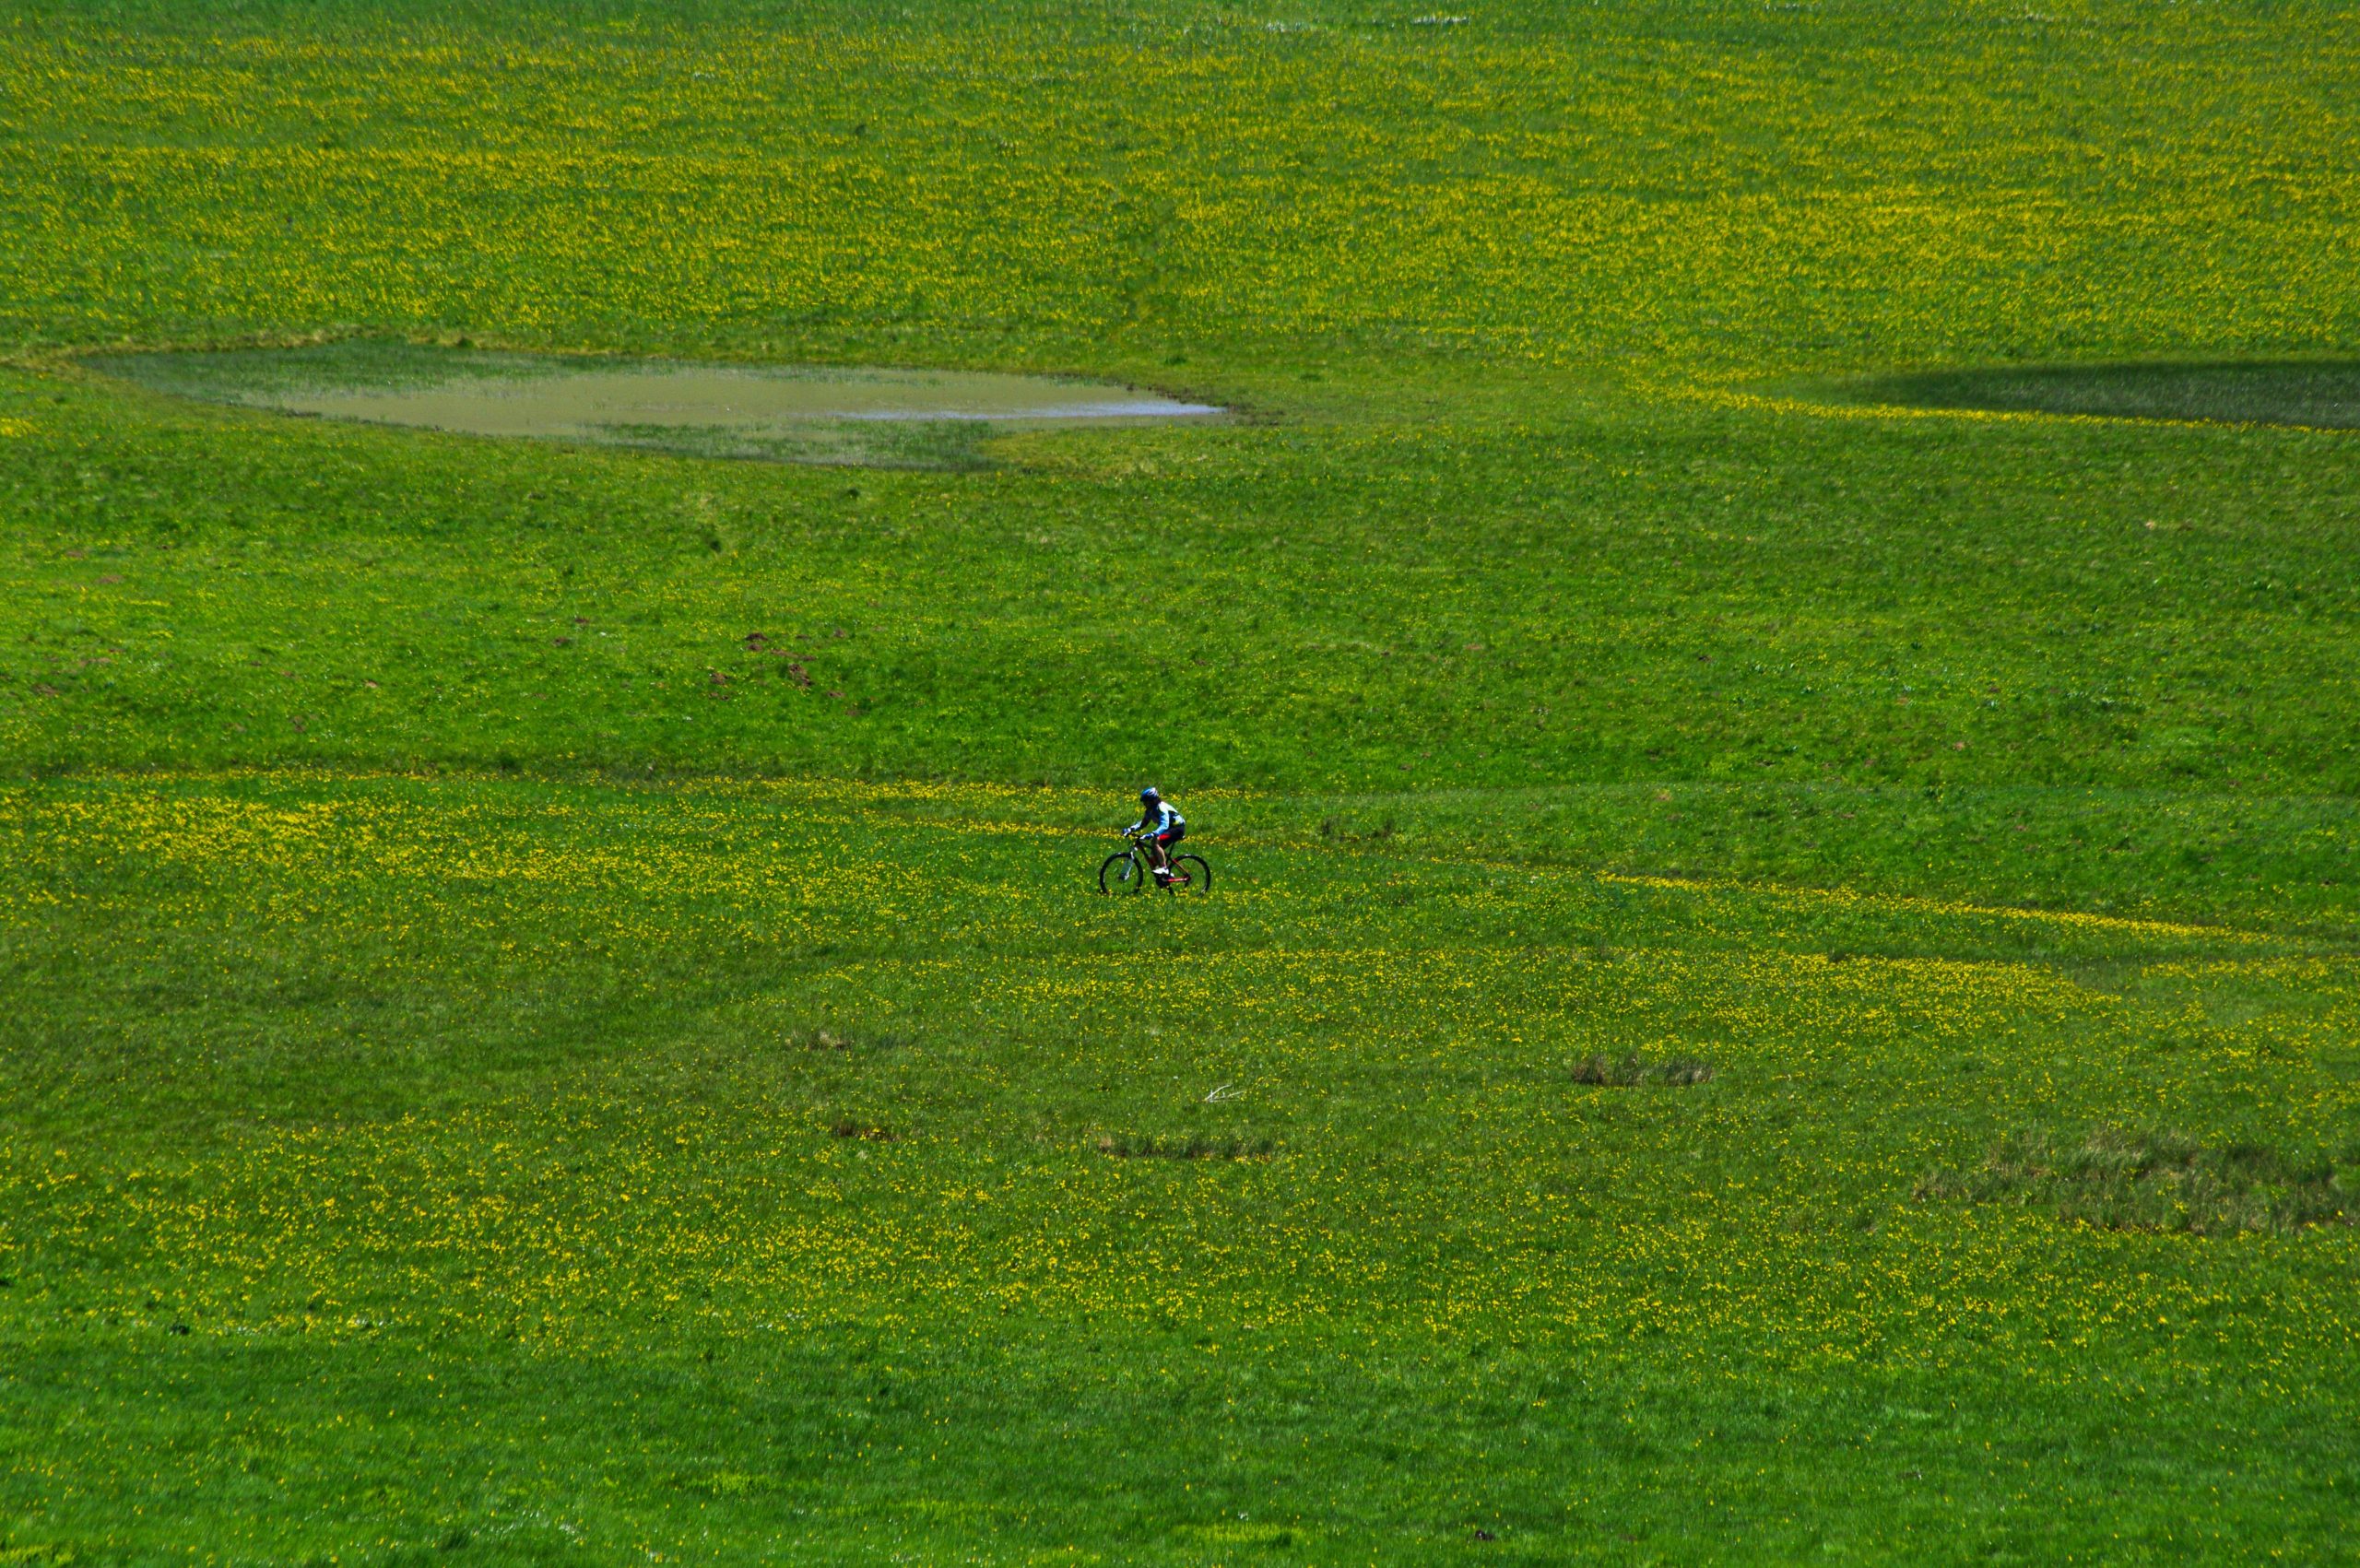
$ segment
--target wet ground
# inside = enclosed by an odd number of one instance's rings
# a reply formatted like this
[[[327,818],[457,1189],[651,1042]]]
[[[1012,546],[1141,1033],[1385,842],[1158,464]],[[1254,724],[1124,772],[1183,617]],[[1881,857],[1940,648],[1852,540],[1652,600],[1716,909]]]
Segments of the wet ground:
[[[501,437],[539,438],[655,447],[703,455],[965,466],[986,427],[1104,425],[1212,418],[1222,409],[1121,384],[1052,377],[955,371],[723,364],[525,354],[370,343],[293,349],[111,356],[94,362],[99,369],[173,394],[293,414]]]

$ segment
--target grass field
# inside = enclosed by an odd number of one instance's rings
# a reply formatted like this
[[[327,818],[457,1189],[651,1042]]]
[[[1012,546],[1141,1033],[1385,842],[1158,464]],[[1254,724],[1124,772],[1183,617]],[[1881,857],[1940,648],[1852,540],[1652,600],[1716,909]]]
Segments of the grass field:
[[[2360,1467],[2360,433],[2346,429],[2360,328],[2360,19],[2346,5],[1227,6],[30,4],[0,19],[0,1564],[715,1562],[1063,1563],[2352,1561]],[[1200,425],[916,433],[856,466],[770,463],[342,424],[189,400],[110,372],[125,355],[331,343],[362,359],[458,347],[1040,372],[1116,381],[1234,411]],[[1210,898],[1100,898],[1091,878],[1150,779],[1174,796],[1218,877]]]

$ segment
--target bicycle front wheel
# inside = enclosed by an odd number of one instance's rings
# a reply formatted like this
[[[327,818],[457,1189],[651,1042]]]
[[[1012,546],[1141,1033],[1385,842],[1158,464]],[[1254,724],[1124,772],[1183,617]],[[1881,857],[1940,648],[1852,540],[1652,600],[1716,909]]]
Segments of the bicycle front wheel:
[[[1171,863],[1174,877],[1169,887],[1174,892],[1188,891],[1201,893],[1210,892],[1213,877],[1208,864],[1199,855],[1188,854],[1174,856]]]
[[[1129,851],[1112,854],[1103,862],[1098,874],[1098,885],[1102,894],[1136,893],[1141,891],[1146,880],[1141,865],[1135,854]]]

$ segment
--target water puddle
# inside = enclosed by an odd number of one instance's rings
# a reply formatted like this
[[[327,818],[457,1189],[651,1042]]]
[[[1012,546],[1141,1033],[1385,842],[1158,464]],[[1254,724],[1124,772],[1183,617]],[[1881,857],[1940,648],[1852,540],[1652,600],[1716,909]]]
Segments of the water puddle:
[[[612,360],[360,342],[295,349],[116,355],[89,361],[98,369],[176,395],[290,414],[500,437],[538,438],[652,448],[710,456],[919,466],[969,466],[980,462],[979,442],[995,428],[1097,426],[1213,418],[1224,410],[1116,384],[1007,373]]]

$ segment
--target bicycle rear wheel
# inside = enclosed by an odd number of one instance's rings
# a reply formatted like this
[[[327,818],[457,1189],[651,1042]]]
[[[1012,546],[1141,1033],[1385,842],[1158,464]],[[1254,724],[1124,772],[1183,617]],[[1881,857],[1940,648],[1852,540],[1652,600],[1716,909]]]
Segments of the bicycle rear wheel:
[[[1199,855],[1188,854],[1172,857],[1171,866],[1175,874],[1169,887],[1175,893],[1186,891],[1203,893],[1210,891],[1212,878],[1209,865]]]
[[[1141,864],[1134,852],[1125,851],[1111,855],[1103,862],[1098,874],[1098,887],[1103,894],[1137,893],[1142,890],[1147,879]]]

